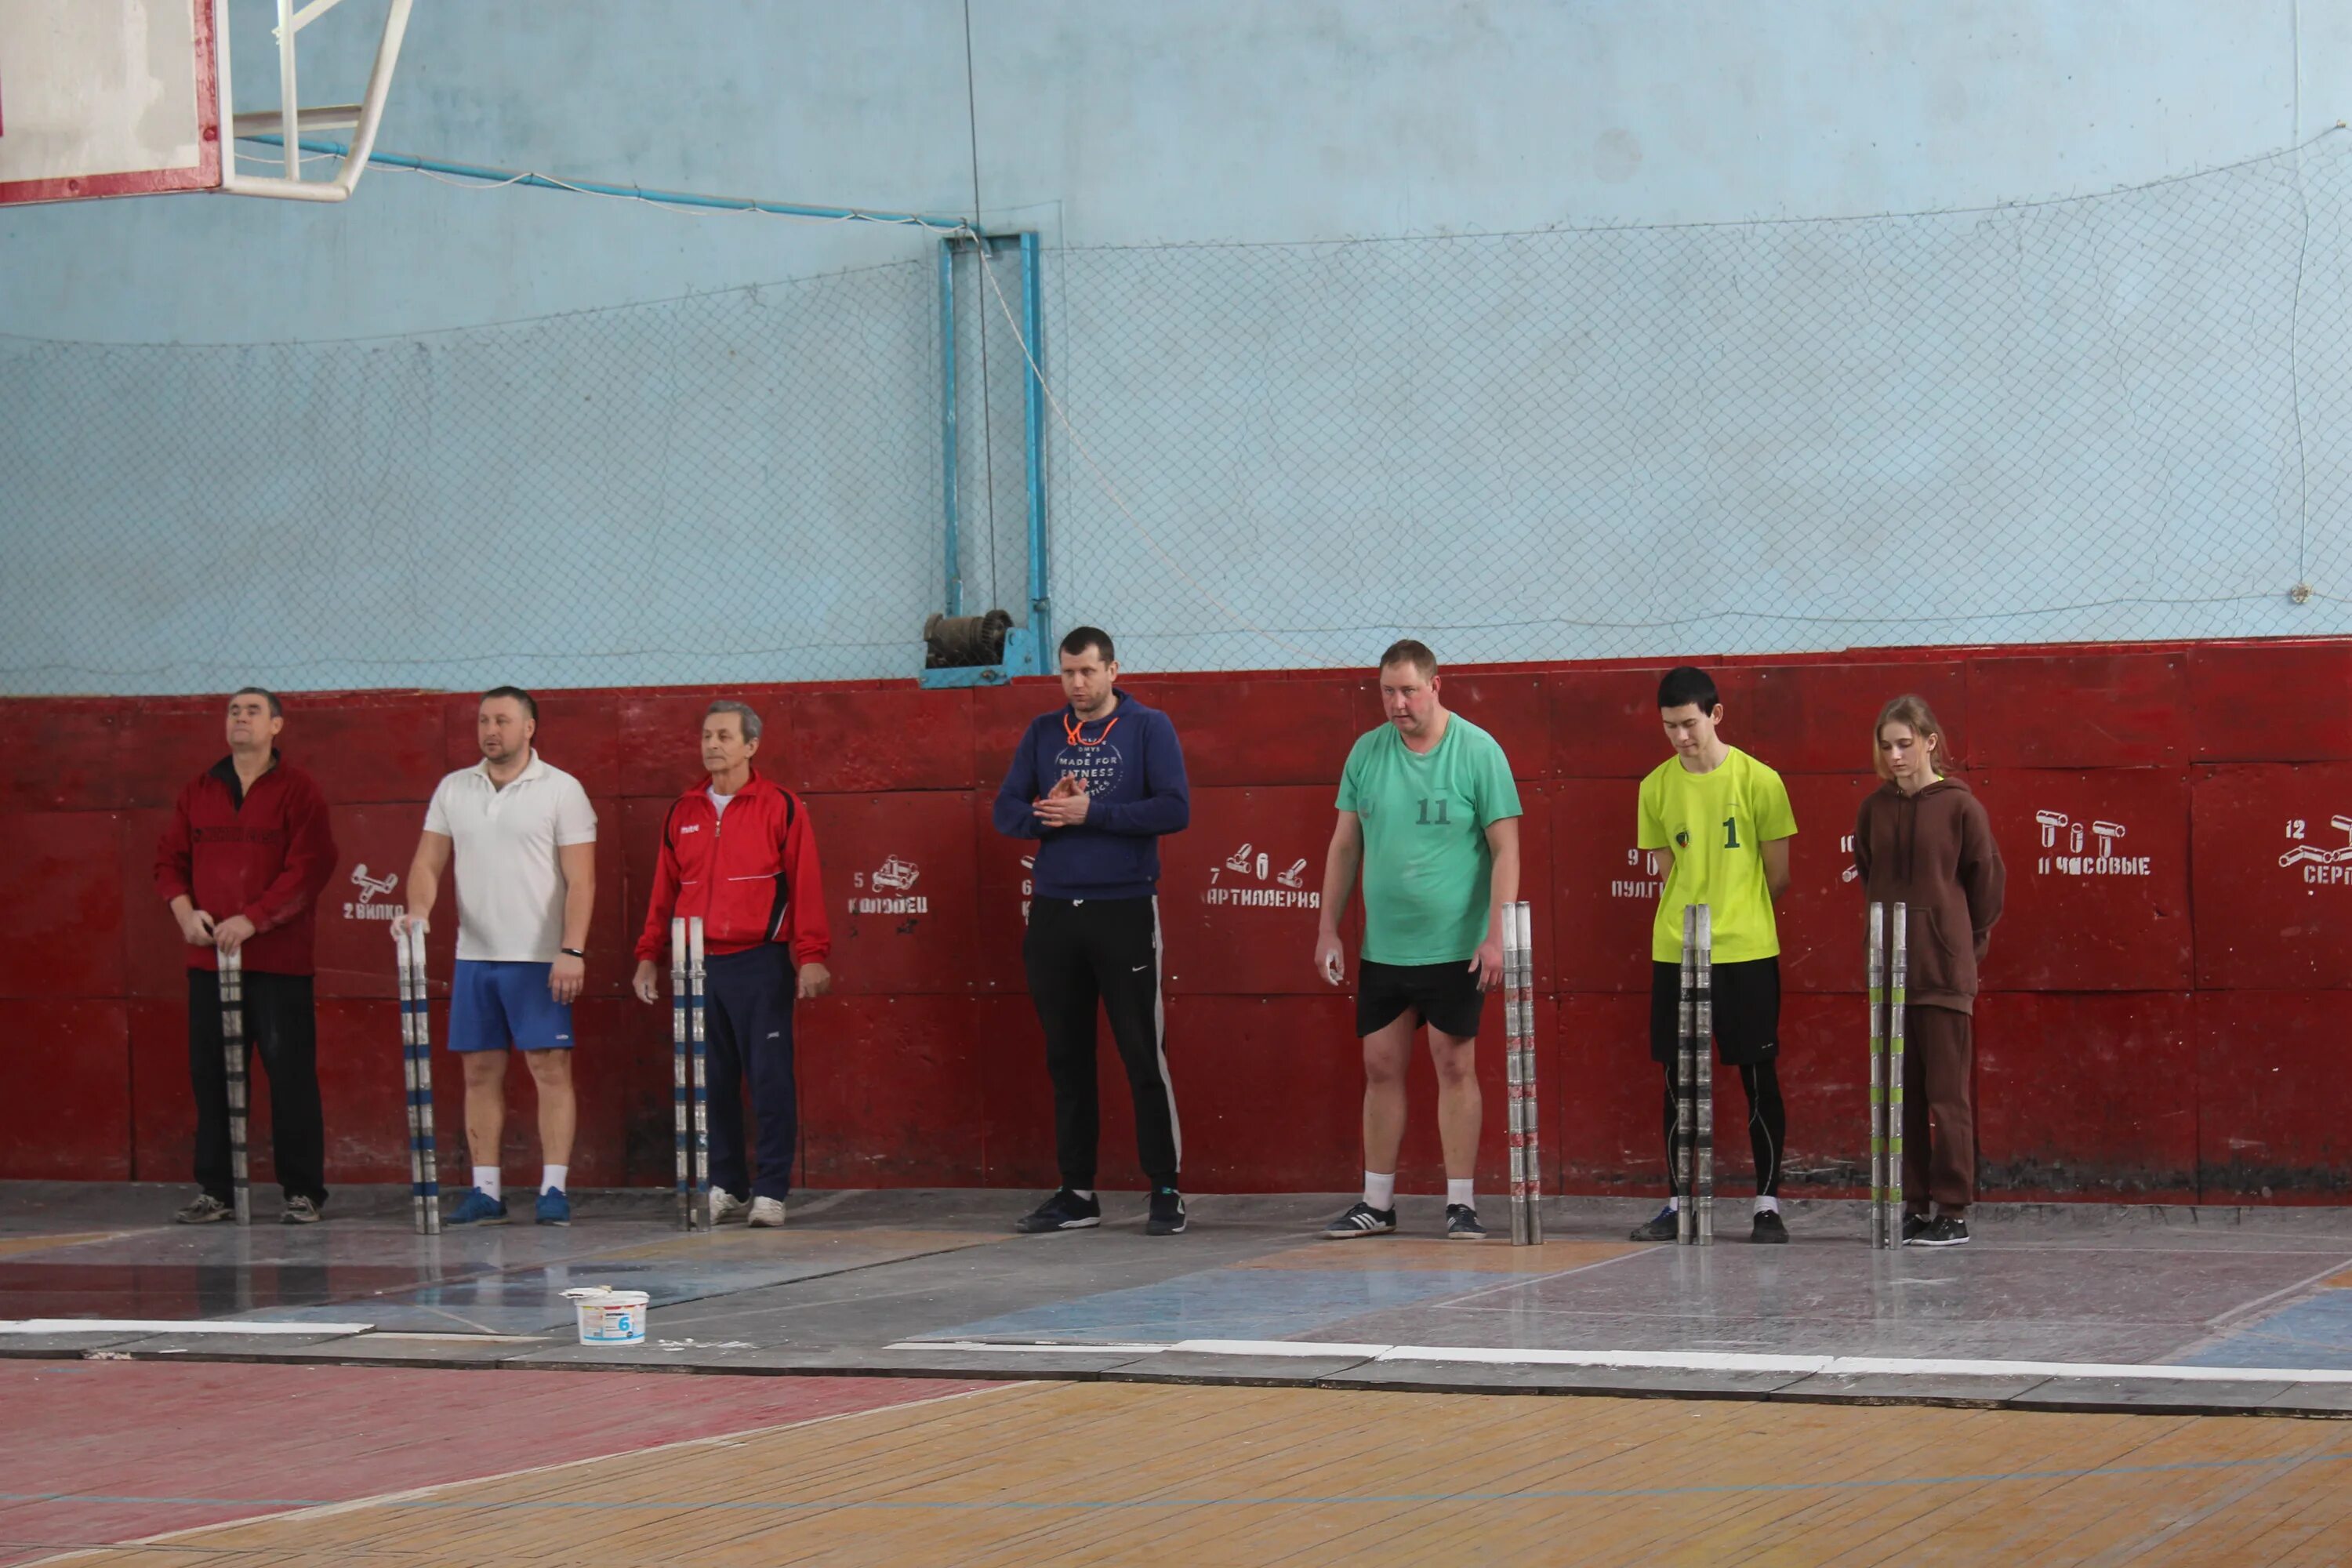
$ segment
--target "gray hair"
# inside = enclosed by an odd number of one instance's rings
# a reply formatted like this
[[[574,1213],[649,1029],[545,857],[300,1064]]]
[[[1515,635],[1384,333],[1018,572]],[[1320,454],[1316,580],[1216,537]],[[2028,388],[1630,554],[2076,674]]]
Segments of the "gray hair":
[[[742,734],[747,741],[758,741],[761,732],[761,721],[758,713],[747,704],[740,700],[721,699],[711,702],[706,710],[705,719],[723,713],[731,713],[739,716]]]

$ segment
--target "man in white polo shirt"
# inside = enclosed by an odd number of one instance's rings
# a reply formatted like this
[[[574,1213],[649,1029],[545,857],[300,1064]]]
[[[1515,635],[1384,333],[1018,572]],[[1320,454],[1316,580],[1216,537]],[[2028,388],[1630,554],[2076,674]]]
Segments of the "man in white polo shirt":
[[[467,1138],[472,1158],[472,1185],[447,1217],[451,1225],[507,1223],[500,1163],[508,1048],[521,1049],[536,1086],[544,1167],[534,1210],[538,1224],[565,1226],[571,1219],[565,1184],[577,1117],[569,1051],[573,1038],[569,1007],[584,982],[584,944],[593,902],[595,814],[577,779],[541,760],[531,746],[537,718],[535,700],[520,688],[499,687],[479,700],[477,728],[483,763],[445,776],[434,794],[408,877],[408,903],[394,931],[427,921],[454,850],[458,865],[458,934],[448,1029],[450,1047],[465,1063]]]

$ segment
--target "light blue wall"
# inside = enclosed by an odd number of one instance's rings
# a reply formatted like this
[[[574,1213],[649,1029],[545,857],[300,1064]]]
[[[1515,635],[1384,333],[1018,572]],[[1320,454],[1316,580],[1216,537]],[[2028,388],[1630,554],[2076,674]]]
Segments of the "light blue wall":
[[[1826,226],[1778,223],[2090,197],[2294,148],[2344,113],[2352,25],[2345,7],[2230,0],[1946,5],[1175,3],[892,0],[868,5],[579,0],[562,7],[419,6],[382,137],[384,148],[655,186],[981,216],[1046,238],[1049,364],[1073,425],[1053,442],[1058,616],[1137,629],[1148,661],[1232,666],[1353,658],[1385,628],[1464,627],[1447,651],[1514,658],[1882,641],[2345,630],[2338,230],[2340,147],[2186,187],[2019,214]],[[907,672],[919,616],[937,598],[936,329],[924,239],[377,174],[342,207],[187,197],[13,210],[0,225],[0,684],[20,690],[212,688],[257,663],[285,686],[623,682]],[[380,0],[356,0],[306,36],[306,98],[352,96]],[[975,525],[1003,598],[1019,531],[1001,472]],[[267,6],[239,5],[245,107],[268,101]],[[1742,585],[1696,608],[1654,580],[1696,553]],[[992,420],[1018,350],[990,322]]]

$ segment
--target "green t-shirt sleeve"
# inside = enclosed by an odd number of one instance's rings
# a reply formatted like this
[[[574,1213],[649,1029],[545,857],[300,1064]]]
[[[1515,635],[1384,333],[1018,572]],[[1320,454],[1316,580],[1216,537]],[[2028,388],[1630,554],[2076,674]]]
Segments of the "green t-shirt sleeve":
[[[1524,816],[1523,807],[1506,754],[1499,743],[1488,736],[1478,752],[1475,781],[1477,820],[1482,829],[1494,823]]]
[[[1752,790],[1751,813],[1759,842],[1770,842],[1795,836],[1799,830],[1784,783],[1775,771],[1759,765]]]
[[[1351,812],[1359,811],[1362,781],[1363,741],[1360,738],[1352,746],[1345,764],[1336,800],[1337,810]]]
[[[1664,819],[1663,786],[1654,773],[1643,781],[1638,793],[1636,847],[1644,850],[1666,848],[1669,841]]]

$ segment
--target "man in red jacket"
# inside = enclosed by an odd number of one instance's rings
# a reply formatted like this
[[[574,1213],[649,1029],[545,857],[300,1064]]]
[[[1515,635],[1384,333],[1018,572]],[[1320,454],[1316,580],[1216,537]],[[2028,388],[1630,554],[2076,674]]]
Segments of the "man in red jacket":
[[[804,803],[751,767],[761,735],[760,716],[743,702],[721,700],[709,705],[701,728],[701,755],[709,773],[672,805],[666,822],[646,922],[636,946],[635,994],[648,1005],[659,1000],[658,964],[667,950],[671,918],[699,916],[705,921],[708,1114],[712,1224],[745,1219],[752,1226],[782,1226],[797,1142],[793,1022],[793,1001],[821,995],[830,988],[830,937],[814,837]],[[751,1178],[745,1157],[740,1079],[749,1077],[757,1126],[757,1178]]]
[[[287,1225],[316,1222],[325,1201],[323,1120],[317,1076],[313,979],[313,931],[317,900],[337,860],[325,800],[310,776],[285,762],[273,744],[284,723],[281,700],[269,691],[249,686],[231,695],[226,714],[229,754],[183,789],[157,850],[154,879],[188,945],[190,1064],[196,1110],[194,1176],[202,1191],[174,1215],[181,1224],[212,1223],[233,1217],[226,1079],[217,969],[219,952],[242,955],[246,1039],[257,1050],[271,1088],[273,1150]]]

